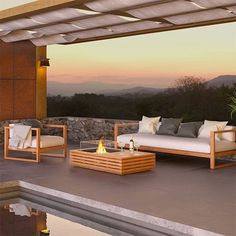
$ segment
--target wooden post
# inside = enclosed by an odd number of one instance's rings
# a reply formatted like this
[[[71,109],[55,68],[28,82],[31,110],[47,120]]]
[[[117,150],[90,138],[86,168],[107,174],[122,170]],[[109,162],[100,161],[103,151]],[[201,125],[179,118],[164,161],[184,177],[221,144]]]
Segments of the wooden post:
[[[118,129],[118,124],[114,124],[114,147],[117,148],[117,143]]]
[[[47,50],[46,46],[44,47],[37,47],[36,50],[36,118],[41,119],[47,117],[47,67],[41,67],[40,64],[40,59],[45,58],[47,58]]]
[[[65,159],[67,156],[67,127],[65,124],[63,127],[63,132],[64,144],[63,155]]]
[[[39,162],[40,162],[40,137],[41,131],[40,133],[40,128],[36,128],[36,161]]]
[[[5,160],[8,156],[9,152],[8,148],[9,144],[9,127],[5,127],[4,130],[4,158]]]
[[[210,169],[214,170],[215,168],[215,132],[213,131],[211,131],[210,136]]]

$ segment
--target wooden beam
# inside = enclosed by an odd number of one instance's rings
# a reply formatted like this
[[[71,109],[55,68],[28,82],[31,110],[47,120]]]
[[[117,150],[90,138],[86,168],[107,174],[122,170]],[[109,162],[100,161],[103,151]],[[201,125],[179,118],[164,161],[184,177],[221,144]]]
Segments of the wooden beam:
[[[83,4],[92,0],[40,0],[35,2],[26,4],[21,6],[2,11],[0,11],[0,23],[7,21],[24,17],[29,17],[32,15],[50,11],[53,10],[60,9],[66,7],[74,7],[87,8]],[[107,39],[123,37],[143,34],[161,32],[188,28],[218,24],[232,22],[236,22],[236,17],[231,18],[227,18],[207,21],[180,25],[174,25],[166,27],[159,28],[153,29],[139,30],[139,31],[108,35],[90,38],[84,39],[77,39],[76,41],[68,43],[63,44],[72,44],[93,41]],[[154,4],[154,1],[149,3],[145,3],[134,6],[123,8],[115,11],[111,11],[106,13],[120,15],[124,15],[127,10],[139,8],[139,7],[150,6]],[[64,22],[80,19],[84,19],[89,18],[95,16],[83,16],[85,17],[80,17],[66,21]],[[162,0],[156,4],[160,5],[164,3],[173,2],[173,0]],[[161,18],[151,18],[145,20],[151,20],[166,21]],[[189,13],[199,12],[204,10],[200,9],[198,10],[192,11]],[[26,29],[37,28],[36,26],[32,27],[24,28]],[[173,15],[182,15],[185,13],[180,13],[178,14],[170,14]],[[44,25],[47,26],[56,24],[55,22],[54,23]],[[216,9],[214,8],[205,9],[207,10],[212,9]],[[43,26],[37,26],[40,27],[45,27]]]
[[[30,17],[31,15],[38,14],[45,12],[50,12],[48,11],[60,9],[64,7],[71,7],[89,10],[93,11],[84,5],[84,3],[91,1],[92,0],[57,0],[57,5],[51,5],[50,2],[52,1],[46,1],[46,5],[44,4],[37,6],[36,7],[34,3],[30,3],[22,5],[18,7],[13,8],[2,11],[0,11],[0,23],[24,17]],[[136,9],[141,7],[145,7],[175,1],[173,0],[163,0],[159,2],[154,1],[147,3],[138,4],[134,6],[127,7],[116,10],[108,11],[104,13],[99,14],[101,15],[110,14],[125,16],[136,18],[135,17],[130,15],[131,14],[126,13],[126,11]],[[37,27],[39,28],[57,24],[58,23],[62,23],[69,22],[81,19],[85,19],[90,18],[95,16],[91,15],[86,15],[88,16],[83,16],[67,19],[69,20],[65,20],[62,22],[56,22],[40,25]],[[25,27],[24,29],[30,30],[28,29],[36,28],[36,26],[33,26],[29,27]],[[11,16],[12,12],[13,10],[15,17]],[[6,16],[1,17],[3,12]],[[42,2],[45,0],[40,0],[37,2]],[[24,13],[22,13],[22,12],[22,7],[24,11]],[[68,2],[66,3],[59,3],[61,2]],[[24,10],[27,9],[27,11]]]
[[[188,24],[178,25],[174,25],[166,27],[159,28],[153,29],[149,29],[132,32],[123,33],[111,35],[107,35],[103,36],[90,38],[84,39],[79,39],[69,43],[63,43],[64,45],[73,44],[79,43],[96,41],[101,40],[118,38],[132,36],[137,36],[137,35],[153,33],[170,31],[175,30],[191,28],[196,27],[207,26],[219,24],[229,23],[236,22],[236,17],[231,17],[233,18],[223,18],[225,19],[207,21],[194,23]]]
[[[164,3],[170,3],[174,1],[175,0],[163,0],[159,2],[154,1],[146,3],[138,4],[134,6],[131,6],[123,8],[116,10],[108,11],[104,13],[102,13],[98,15],[96,16],[99,16],[110,14],[119,16],[123,16],[137,18],[127,13],[126,11],[131,10],[132,10],[144,7],[150,7],[156,5],[161,5]],[[25,27],[24,30],[32,30],[30,29],[36,30],[43,27],[53,26],[60,23],[68,23],[74,21],[87,19],[97,17],[95,16],[97,15],[84,15],[86,16],[81,16],[68,19],[61,21],[44,24],[42,25]],[[166,19],[166,17],[182,15],[186,14],[199,12],[206,11],[214,9],[216,9],[216,7],[209,7],[211,8],[204,9],[204,10],[199,8],[198,10],[196,9],[185,13],[181,12],[182,13],[168,14],[163,17],[159,17],[140,19],[140,21],[148,20],[152,21],[156,21],[164,23],[168,23],[173,24],[164,19],[165,16]],[[76,0],[76,5],[70,5],[75,8],[79,7],[77,8],[88,10],[92,10],[87,7],[81,3],[79,4]],[[227,4],[229,5],[224,5],[224,7],[227,6],[234,6],[231,4]],[[107,25],[106,27],[117,25],[117,24],[112,24],[114,25]],[[92,0],[84,0],[83,4],[84,3]],[[90,28],[88,29],[84,29],[87,30],[93,29],[95,28]],[[127,23],[121,23],[123,24],[118,24],[118,25],[122,25]],[[84,30],[80,30],[80,32],[82,31]],[[68,32],[66,33],[70,33],[72,32]],[[94,27],[97,28],[99,27]]]

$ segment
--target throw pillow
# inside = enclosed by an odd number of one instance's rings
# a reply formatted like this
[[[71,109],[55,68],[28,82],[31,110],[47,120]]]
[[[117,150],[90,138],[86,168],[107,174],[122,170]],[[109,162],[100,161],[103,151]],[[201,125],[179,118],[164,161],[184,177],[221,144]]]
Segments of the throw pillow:
[[[160,116],[156,117],[149,117],[143,116],[142,119],[143,122],[149,122],[153,123],[154,127],[155,130],[156,128],[156,132],[158,130],[161,117]]]
[[[182,137],[184,137],[197,138],[199,130],[203,123],[204,122],[190,122],[186,123],[181,123],[178,130],[177,136]]]
[[[9,124],[10,132],[9,133],[9,137],[12,138],[13,136],[13,129],[15,125],[25,125],[22,123],[14,123],[16,124],[13,123],[11,124]]]
[[[199,132],[199,136],[197,137],[204,138],[210,138],[210,135],[212,131],[217,131],[224,130],[228,122],[229,121],[220,122],[222,121],[210,121],[206,120],[205,119],[204,124],[200,129]],[[221,140],[222,138],[222,134],[217,134],[216,136],[216,140]]]
[[[162,120],[159,130],[157,132],[158,135],[172,135],[172,136],[176,135],[177,132],[180,124],[182,121],[182,119],[180,118],[162,118]]]
[[[139,121],[139,128],[138,133],[144,133],[155,134],[155,130],[153,124],[149,122],[145,122]]]
[[[142,121],[139,122],[139,131],[137,132],[142,133],[146,133],[155,134],[158,128],[158,124],[159,124],[160,117],[153,117],[151,118],[144,116],[142,117]]]

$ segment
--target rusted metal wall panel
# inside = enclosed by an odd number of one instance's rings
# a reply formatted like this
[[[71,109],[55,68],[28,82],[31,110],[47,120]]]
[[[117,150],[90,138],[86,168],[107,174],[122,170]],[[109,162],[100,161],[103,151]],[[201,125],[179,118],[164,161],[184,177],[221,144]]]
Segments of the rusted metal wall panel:
[[[0,41],[0,120],[10,119],[32,118],[36,117],[36,82],[37,78],[36,73],[36,52],[37,48],[30,42],[9,43],[5,43]]]

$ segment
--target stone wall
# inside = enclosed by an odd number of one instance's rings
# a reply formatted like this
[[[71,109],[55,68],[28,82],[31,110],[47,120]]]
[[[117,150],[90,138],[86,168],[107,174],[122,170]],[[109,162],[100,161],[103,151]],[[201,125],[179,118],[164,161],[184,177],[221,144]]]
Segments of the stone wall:
[[[69,116],[67,126],[68,124],[68,137],[70,140],[77,141],[85,140],[98,139],[104,136],[104,138],[109,140],[113,140],[114,136],[114,124],[117,123],[126,123],[131,121],[123,120],[104,119],[88,118],[80,118],[70,117]],[[132,126],[134,127],[126,127],[121,129],[120,132],[123,133],[132,133],[137,132],[138,127]]]
[[[51,118],[46,118],[40,121],[45,124],[66,124],[68,129],[68,138],[70,141],[79,142],[82,140],[100,139],[103,135],[105,139],[113,139],[114,129],[114,123],[123,123],[132,122],[134,121],[123,120],[105,119],[93,118],[71,117],[53,117]],[[11,120],[7,121],[0,121],[0,144],[2,144],[4,139],[4,126],[7,126],[12,123],[19,123],[25,120]],[[133,126],[134,127],[126,127],[121,129],[119,133],[133,133],[137,131],[137,127]],[[49,129],[46,131],[50,134],[61,135],[62,133],[60,129]]]
[[[94,118],[72,117],[53,117],[51,118],[46,118],[40,121],[44,124],[66,124],[68,129],[68,140],[79,143],[80,141],[87,140],[98,139],[102,137],[109,140],[113,140],[114,130],[114,123],[122,123],[133,122],[135,121],[125,120],[106,119]],[[0,121],[0,144],[3,144],[4,140],[4,126],[7,126],[12,123],[19,123],[25,120],[10,120],[6,121]],[[119,134],[126,133],[133,133],[137,132],[138,126],[131,126],[129,127],[125,127],[119,130]],[[62,129],[49,129],[46,131],[50,134],[58,135],[62,135]],[[236,160],[236,156],[231,156],[224,159]]]

